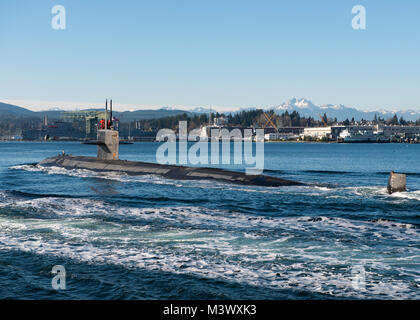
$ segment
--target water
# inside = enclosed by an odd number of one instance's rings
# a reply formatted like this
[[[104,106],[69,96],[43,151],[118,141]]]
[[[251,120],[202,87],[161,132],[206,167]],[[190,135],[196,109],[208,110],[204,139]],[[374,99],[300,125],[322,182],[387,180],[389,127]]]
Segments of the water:
[[[323,144],[269,143],[265,145],[265,162],[266,174],[307,182],[317,182],[317,187],[290,187],[274,188],[241,186],[205,181],[176,181],[154,176],[135,177],[113,174],[99,174],[83,170],[43,169],[32,164],[64,150],[68,153],[94,156],[96,147],[74,143],[50,143],[2,142],[0,150],[0,298],[45,299],[320,299],[327,298],[420,299],[420,250],[419,246],[420,206],[420,145],[388,144]],[[121,159],[155,162],[156,142],[120,146]],[[390,170],[407,173],[408,192],[387,195],[385,187]],[[67,273],[66,290],[54,291],[51,287],[53,265],[64,265]]]

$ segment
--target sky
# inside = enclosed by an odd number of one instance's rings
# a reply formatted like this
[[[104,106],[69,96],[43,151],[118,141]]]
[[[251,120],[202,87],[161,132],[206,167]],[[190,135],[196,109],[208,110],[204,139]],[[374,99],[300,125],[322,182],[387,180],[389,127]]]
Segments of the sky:
[[[0,101],[14,103],[36,111],[54,108],[70,109],[103,105],[106,98],[112,98],[117,110],[169,107],[189,109],[195,107],[211,107],[222,112],[239,108],[276,106],[293,97],[307,98],[316,104],[342,104],[363,110],[386,109],[420,109],[420,0],[287,0],[259,1],[235,0],[155,0],[151,1],[133,0],[113,1],[99,0],[0,0]],[[366,30],[352,29],[352,7],[361,4],[366,8]],[[53,30],[51,22],[55,15],[51,11],[55,5],[63,5],[66,11],[66,30]]]

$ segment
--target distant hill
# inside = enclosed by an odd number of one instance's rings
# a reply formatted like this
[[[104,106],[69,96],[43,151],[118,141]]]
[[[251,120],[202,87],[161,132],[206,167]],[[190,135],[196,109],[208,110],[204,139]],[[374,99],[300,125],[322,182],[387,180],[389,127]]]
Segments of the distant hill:
[[[8,104],[0,102],[0,115],[3,119],[8,118],[43,118],[45,114],[48,115],[49,120],[50,119],[59,119],[61,111],[54,110],[42,111],[37,112],[29,110],[25,108],[10,104]]]
[[[183,110],[163,109],[159,109],[157,110],[140,110],[132,111],[118,112],[114,112],[115,116],[118,117],[121,122],[125,122],[137,120],[145,120],[161,118],[166,117],[175,116],[186,113],[186,114],[190,115],[194,114],[192,112]]]
[[[0,116],[4,118],[7,117],[12,117],[16,118],[17,117],[32,117],[36,116],[36,113],[27,109],[14,105],[3,103],[0,102]]]
[[[163,108],[156,110],[141,110],[118,112],[120,111],[114,111],[113,114],[120,119],[121,122],[125,122],[137,120],[152,119],[174,116],[186,113],[186,114],[191,115],[195,113],[190,111],[181,110],[175,109]],[[0,117],[5,118],[43,118],[45,114],[50,119],[59,119],[60,115],[63,111],[59,110],[33,111],[14,105],[3,103],[0,102]],[[103,110],[101,109],[85,109],[88,110]]]

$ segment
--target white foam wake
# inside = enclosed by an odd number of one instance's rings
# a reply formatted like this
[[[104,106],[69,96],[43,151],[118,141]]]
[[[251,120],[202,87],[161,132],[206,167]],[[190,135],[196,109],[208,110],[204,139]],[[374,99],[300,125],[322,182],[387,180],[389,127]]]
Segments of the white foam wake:
[[[373,222],[323,217],[260,217],[199,207],[137,208],[108,205],[98,200],[77,199],[42,198],[30,200],[9,199],[8,206],[23,210],[35,208],[39,211],[49,211],[49,219],[28,218],[22,219],[17,216],[0,216],[0,250],[14,249],[32,253],[53,255],[90,263],[104,263],[184,274],[194,274],[203,277],[233,281],[276,289],[288,289],[295,288],[340,296],[404,298],[418,298],[418,291],[414,291],[409,281],[398,280],[386,275],[388,269],[413,279],[418,277],[415,271],[419,261],[419,249],[415,246],[419,237],[418,230],[411,225],[394,223],[380,220]],[[351,269],[355,265],[366,266],[368,292],[361,292],[353,289]],[[404,262],[389,256],[386,251],[399,247],[398,241],[404,249]],[[131,218],[146,224],[124,223],[124,218]],[[393,240],[393,246],[387,247],[385,240]],[[121,220],[106,220],[107,217],[120,218]],[[326,236],[328,232],[334,235],[336,239]],[[374,232],[378,237],[368,240]],[[163,221],[168,226],[160,229]],[[380,244],[377,250],[375,242]]]

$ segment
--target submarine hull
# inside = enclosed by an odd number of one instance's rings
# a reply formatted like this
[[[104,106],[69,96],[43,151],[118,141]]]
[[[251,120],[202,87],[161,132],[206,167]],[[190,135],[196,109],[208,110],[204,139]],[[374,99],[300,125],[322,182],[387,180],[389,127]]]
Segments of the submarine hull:
[[[247,175],[241,172],[231,171],[215,168],[204,168],[157,164],[153,163],[129,161],[125,160],[101,160],[94,157],[76,156],[71,156],[65,155],[45,159],[39,163],[40,166],[49,167],[62,167],[68,169],[85,169],[100,172],[113,172],[124,173],[130,175],[144,175],[155,174],[166,178],[180,180],[213,180],[235,184],[274,187],[303,185],[302,183],[294,181],[263,175]]]

